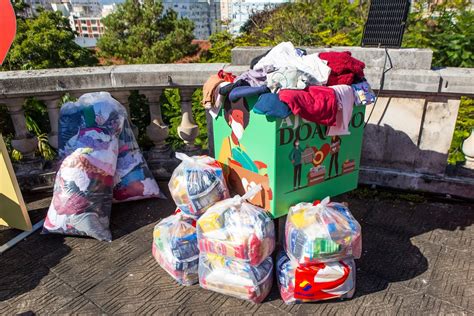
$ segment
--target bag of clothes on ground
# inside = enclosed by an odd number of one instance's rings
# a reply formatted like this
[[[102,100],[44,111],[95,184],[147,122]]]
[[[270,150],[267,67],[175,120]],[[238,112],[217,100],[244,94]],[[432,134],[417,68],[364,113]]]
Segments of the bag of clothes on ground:
[[[293,303],[312,302],[336,298],[351,298],[355,290],[355,276],[356,272],[354,259],[360,258],[361,252],[361,229],[359,224],[354,218],[347,207],[343,204],[331,202],[327,198],[320,202],[310,203],[300,203],[290,208],[286,222],[284,248],[286,250],[279,254],[277,262],[277,273],[280,292],[285,303]]]
[[[261,185],[253,187],[243,197],[237,196],[217,203],[206,211],[197,223],[198,241],[200,250],[199,273],[199,283],[204,288],[254,302],[261,302],[268,294],[271,288],[273,263],[270,256],[275,246],[275,235],[273,222],[265,210],[251,204],[245,201],[252,198],[261,190]]]
[[[351,298],[355,291],[355,280],[356,272],[354,259],[350,258],[332,262],[318,263],[308,266],[301,266],[290,260],[286,253],[281,251],[277,259],[277,276],[281,297],[285,303],[297,303],[312,302],[337,298]]]
[[[275,233],[273,220],[267,212],[261,208],[245,202],[241,202],[241,198],[237,196],[236,199],[229,199],[218,202],[211,207],[199,218],[197,226],[197,231],[199,243],[199,248],[201,252],[220,254],[230,258],[243,261],[248,262],[252,265],[257,265],[270,256],[274,249],[275,245]]]
[[[182,161],[178,167],[174,171],[169,182],[169,186],[170,192],[178,208],[183,212],[189,216],[198,217],[204,213],[210,206],[219,201],[229,197],[229,192],[226,185],[221,165],[214,159],[208,156],[196,156],[190,157],[182,153],[176,153],[176,157]]]
[[[121,202],[156,197],[165,198],[160,190],[141,152],[130,125],[129,121],[125,119],[123,131],[119,136],[119,148],[116,172],[115,177],[113,195],[114,202]]]
[[[309,54],[303,49],[295,48],[291,42],[282,42],[264,54],[252,60],[250,69],[237,76],[223,70],[209,78],[203,87],[203,98],[202,103],[210,112],[213,117],[217,117],[222,106],[226,102],[234,103],[242,98],[255,96],[259,97],[252,109],[254,113],[279,118],[285,118],[291,114],[298,115],[308,121],[328,126],[329,136],[338,135],[348,135],[350,119],[354,105],[368,105],[375,102],[376,97],[365,78],[364,70],[365,64],[353,57],[350,52],[325,52]]]
[[[328,261],[347,256],[352,256],[358,259],[361,254],[361,228],[346,206],[340,203],[329,202],[329,197],[318,204],[307,203],[303,202],[291,207],[287,216],[285,231],[285,249],[289,257],[301,264],[307,264]]]
[[[162,196],[158,186],[144,160],[129,125],[126,111],[124,107],[106,92],[84,94],[75,102],[68,102],[61,107],[59,122],[59,157],[62,161],[55,180],[53,199],[44,224],[43,233],[57,233],[71,235],[86,235],[100,240],[111,241],[109,226],[111,207],[112,201],[121,201]]]
[[[194,219],[185,216],[181,211],[177,210],[176,214],[170,216],[162,220],[155,226],[153,234],[152,253],[155,258],[162,268],[167,272],[179,283],[183,285],[191,285],[198,282],[198,272],[199,252],[196,231],[196,223]]]
[[[125,109],[117,102],[104,102],[100,94],[86,94],[76,102],[70,102],[63,105],[60,111],[60,119],[64,123],[68,122],[72,125],[67,127],[62,124],[60,131],[67,130],[64,135],[60,133],[61,144],[60,151],[60,156],[64,158],[56,176],[52,201],[44,223],[43,233],[57,233],[71,235],[83,235],[106,241],[111,241],[111,235],[109,227],[113,188],[119,147],[119,141],[118,137],[122,131],[127,115]]]
[[[159,188],[141,152],[132,130],[124,108],[123,113],[125,117],[122,130],[119,135],[118,152],[116,167],[116,171],[114,177],[113,202],[118,202],[142,199],[156,197],[164,197]],[[79,98],[77,103],[73,102],[69,104],[88,104],[93,106],[85,108],[76,105],[67,110],[61,109],[59,121],[59,157],[64,158],[69,152],[64,150],[67,143],[87,122],[94,120],[94,113],[89,110],[94,107],[110,108],[121,107],[120,103],[113,98],[108,92],[98,92],[85,94]]]
[[[271,257],[268,257],[258,265],[254,266],[244,262],[230,259],[220,255],[209,253],[210,254],[201,253],[199,260],[199,283],[202,288],[256,303],[262,302],[269,293],[271,289],[273,281],[272,273],[273,271],[273,262]]]

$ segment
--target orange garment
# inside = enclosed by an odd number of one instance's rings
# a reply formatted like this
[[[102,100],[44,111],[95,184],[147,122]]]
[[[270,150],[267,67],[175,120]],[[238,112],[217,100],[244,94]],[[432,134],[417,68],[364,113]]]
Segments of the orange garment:
[[[215,102],[214,95],[214,91],[219,84],[223,82],[225,82],[225,80],[221,79],[217,74],[215,75],[211,75],[206,82],[203,87],[203,96],[202,105],[206,108],[211,108],[212,106]]]

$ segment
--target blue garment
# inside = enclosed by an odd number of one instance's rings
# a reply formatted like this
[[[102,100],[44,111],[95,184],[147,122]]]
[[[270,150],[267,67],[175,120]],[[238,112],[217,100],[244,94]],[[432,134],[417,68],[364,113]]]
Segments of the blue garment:
[[[278,95],[274,93],[266,93],[260,95],[257,102],[255,104],[253,110],[255,113],[269,116],[281,118],[285,118],[291,114],[289,107],[284,102],[280,101]]]
[[[229,98],[231,102],[235,102],[244,97],[254,96],[270,92],[269,88],[266,86],[251,87],[249,86],[243,86],[239,87],[235,87],[231,92],[230,91]]]

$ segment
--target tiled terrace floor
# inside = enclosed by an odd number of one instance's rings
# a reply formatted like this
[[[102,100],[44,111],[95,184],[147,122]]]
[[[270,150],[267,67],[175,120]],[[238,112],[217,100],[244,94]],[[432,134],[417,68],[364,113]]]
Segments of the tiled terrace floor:
[[[264,303],[257,305],[201,289],[198,285],[190,287],[180,287],[160,268],[151,255],[152,230],[155,223],[173,211],[173,202],[160,200],[141,201],[114,206],[112,220],[113,243],[98,242],[93,239],[34,234],[0,257],[0,315],[7,315],[28,312],[39,314],[211,314],[335,314],[339,315],[360,314],[473,314],[474,307],[474,205],[463,202],[441,202],[432,200],[411,202],[401,199],[401,195],[371,195],[370,190],[367,198],[362,198],[360,194],[345,195],[334,200],[348,200],[352,211],[363,227],[363,256],[357,263],[357,292],[352,300],[299,305],[286,305],[281,301],[276,285]],[[29,205],[34,221],[43,217],[50,199],[35,197]],[[4,229],[0,231],[0,244],[18,232]]]

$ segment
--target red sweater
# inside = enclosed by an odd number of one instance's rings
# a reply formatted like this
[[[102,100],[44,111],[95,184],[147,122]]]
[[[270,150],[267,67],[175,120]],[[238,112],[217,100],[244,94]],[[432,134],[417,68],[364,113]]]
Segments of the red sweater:
[[[326,60],[328,63],[327,65],[331,68],[331,72],[327,84],[328,86],[345,84],[346,85],[350,85],[363,79],[364,75],[363,69],[365,68],[365,64],[362,62],[352,57],[350,52],[323,52],[318,55],[322,60]]]
[[[279,93],[279,97],[281,101],[287,103],[294,115],[298,115],[307,120],[320,124],[330,126],[334,126],[336,122],[336,115],[338,110],[335,92],[332,88],[321,86],[310,86],[303,90],[282,89]]]

